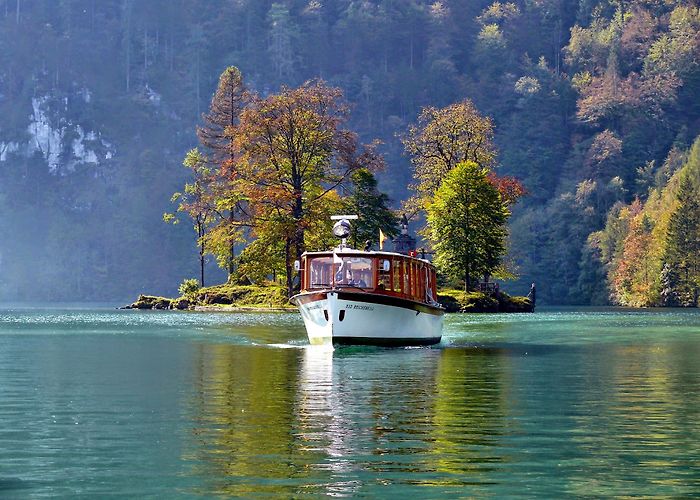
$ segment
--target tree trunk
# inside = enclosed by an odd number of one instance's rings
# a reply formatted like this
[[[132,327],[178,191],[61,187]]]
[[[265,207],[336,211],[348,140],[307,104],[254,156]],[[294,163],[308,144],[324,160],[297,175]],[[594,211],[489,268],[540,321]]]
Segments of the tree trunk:
[[[197,222],[197,230],[200,244],[199,242],[200,250],[199,248],[200,268],[200,286],[203,287],[205,286],[204,274],[205,262],[205,244],[203,240],[204,232],[204,224],[201,222]]]
[[[293,292],[293,278],[292,274],[293,268],[291,264],[291,240],[288,236],[285,240],[285,259],[286,281],[287,289],[289,298],[291,297]]]
[[[303,209],[303,202],[300,190],[296,197],[293,213],[293,217],[296,225],[294,233],[294,248],[296,254],[294,258],[298,260],[301,256],[305,249],[304,240],[304,228],[302,227]]]
[[[204,260],[203,247],[200,251],[200,286],[203,287],[205,286],[204,276],[205,258]]]
[[[228,264],[228,280],[230,281],[234,275],[235,267],[235,242],[232,240],[230,244],[230,252]],[[231,209],[229,215],[229,221],[231,225],[231,228],[233,228],[234,222],[234,209]]]

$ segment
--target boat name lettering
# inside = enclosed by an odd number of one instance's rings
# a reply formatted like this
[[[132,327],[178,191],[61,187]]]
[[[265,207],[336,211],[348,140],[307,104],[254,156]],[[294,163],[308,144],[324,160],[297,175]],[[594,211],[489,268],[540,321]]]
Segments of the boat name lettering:
[[[347,304],[345,309],[355,309],[373,311],[374,307],[366,305],[351,304]]]
[[[313,310],[320,309],[322,308],[322,304],[316,304],[311,306],[310,306],[306,309],[310,311]]]

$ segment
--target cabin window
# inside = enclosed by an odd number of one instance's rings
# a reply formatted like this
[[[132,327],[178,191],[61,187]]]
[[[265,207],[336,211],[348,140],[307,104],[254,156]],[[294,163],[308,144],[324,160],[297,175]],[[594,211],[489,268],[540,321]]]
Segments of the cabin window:
[[[333,263],[333,257],[315,257],[310,260],[308,283],[309,288],[324,288],[332,285]]]
[[[407,262],[403,262],[403,283],[402,292],[407,295],[411,295],[410,286],[410,264]]]
[[[413,280],[415,281],[415,285],[413,285],[413,295],[416,299],[420,299],[420,266],[416,262],[413,266]]]
[[[422,266],[420,263],[416,263],[414,276],[415,278],[415,298],[418,300],[422,300],[422,284],[423,280],[422,275]]]
[[[378,279],[378,284],[377,288],[381,290],[392,290],[391,271],[391,266],[389,260],[379,260]]]
[[[410,277],[411,283],[411,294],[414,299],[418,296],[418,292],[417,273],[417,265],[414,261],[411,264],[411,273]]]
[[[335,279],[334,283],[339,286],[344,286],[360,288],[374,288],[373,279],[373,259],[361,257],[342,257],[342,262],[335,263]]]
[[[401,261],[399,260],[394,260],[392,265],[393,281],[393,291],[397,292],[401,292],[402,289],[401,284],[401,274],[402,276]]]

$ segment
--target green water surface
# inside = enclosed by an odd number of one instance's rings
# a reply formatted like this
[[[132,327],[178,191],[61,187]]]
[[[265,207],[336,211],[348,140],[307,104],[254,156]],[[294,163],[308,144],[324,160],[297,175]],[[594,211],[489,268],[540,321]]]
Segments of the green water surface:
[[[433,348],[309,348],[299,315],[115,311],[89,308],[39,309],[0,307],[0,498],[140,496],[262,496],[286,498],[340,496],[441,498],[472,497],[653,496],[686,497],[700,495],[700,311],[552,310],[523,315],[448,315],[442,344]]]

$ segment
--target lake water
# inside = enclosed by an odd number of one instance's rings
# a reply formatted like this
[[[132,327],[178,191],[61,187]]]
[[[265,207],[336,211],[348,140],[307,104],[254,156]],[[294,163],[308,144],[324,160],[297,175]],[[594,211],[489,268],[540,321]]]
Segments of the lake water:
[[[262,496],[285,497],[414,495],[421,498],[524,495],[540,497],[626,495],[687,497],[700,495],[700,311],[552,310],[526,315],[448,315],[442,344],[435,347],[406,349],[308,347],[301,318],[295,314],[234,314],[120,311],[91,309],[29,309],[0,307],[0,498],[23,498],[121,495],[126,496]]]

